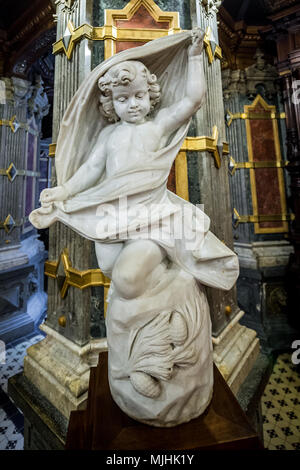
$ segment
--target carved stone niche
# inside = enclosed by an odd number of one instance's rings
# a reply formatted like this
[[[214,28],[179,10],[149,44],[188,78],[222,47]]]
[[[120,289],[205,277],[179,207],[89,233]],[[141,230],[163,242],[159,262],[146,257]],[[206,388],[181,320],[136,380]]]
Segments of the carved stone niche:
[[[229,100],[232,95],[237,94],[246,94],[246,83],[245,72],[242,70],[236,69],[238,70],[232,70],[228,68],[222,71],[222,78],[223,90],[224,100]]]
[[[267,63],[264,57],[264,53],[258,48],[253,58],[256,58],[256,63],[250,66],[245,69],[246,87],[246,93],[249,98],[252,99],[257,95],[257,86],[261,84],[264,86],[266,96],[270,98],[277,93],[276,79],[278,79],[278,75],[277,71],[275,67]]]
[[[264,53],[258,48],[254,56],[256,63],[248,67],[244,70],[239,70],[241,69],[234,70],[227,68],[222,71],[222,79],[224,100],[228,100],[232,95],[237,94],[247,95],[249,99],[254,99],[258,92],[257,87],[261,84],[264,88],[266,97],[270,98],[278,92],[276,82],[278,78],[278,73],[275,67],[267,63],[264,57]]]

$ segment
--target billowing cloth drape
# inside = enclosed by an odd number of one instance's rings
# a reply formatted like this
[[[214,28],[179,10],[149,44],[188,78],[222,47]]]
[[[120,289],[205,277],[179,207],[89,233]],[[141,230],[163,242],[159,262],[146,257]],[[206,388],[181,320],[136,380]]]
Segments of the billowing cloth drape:
[[[56,201],[46,211],[43,207],[34,211],[41,227],[49,226],[56,221],[60,221],[90,240],[110,243],[133,238],[136,226],[141,236],[148,230],[150,217],[152,224],[160,225],[160,230],[154,230],[149,237],[166,249],[169,258],[195,277],[203,284],[223,289],[230,289],[236,280],[239,270],[236,255],[209,231],[210,220],[201,210],[167,190],[166,185],[171,166],[186,136],[190,122],[188,121],[171,135],[165,147],[155,152],[145,153],[144,159],[132,164],[129,160],[127,167],[113,177],[106,177],[104,170],[97,184],[63,202]],[[102,128],[110,124],[100,115],[98,80],[111,66],[126,60],[138,60],[144,63],[152,73],[156,74],[161,88],[161,101],[154,113],[161,109],[181,100],[185,96],[188,67],[187,49],[191,41],[191,30],[149,42],[142,46],[120,52],[102,63],[91,72],[76,92],[63,117],[57,142],[55,163],[58,186],[68,181],[92,153]],[[121,217],[116,225],[115,216],[118,211],[120,203],[125,198],[129,214],[127,218]],[[182,236],[176,237],[173,232],[179,229]],[[142,205],[147,211],[134,211]]]

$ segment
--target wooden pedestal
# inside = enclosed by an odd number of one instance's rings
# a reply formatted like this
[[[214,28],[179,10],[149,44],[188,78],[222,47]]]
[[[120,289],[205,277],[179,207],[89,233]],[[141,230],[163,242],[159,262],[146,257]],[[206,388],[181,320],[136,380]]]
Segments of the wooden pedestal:
[[[142,424],[130,418],[120,410],[113,400],[110,393],[107,374],[107,352],[99,354],[99,363],[97,367],[91,369],[87,409],[82,411],[72,411],[70,419],[66,444],[66,449],[71,450],[83,449],[88,450],[218,450],[263,449],[256,433],[251,427],[246,416],[217,368],[214,365],[214,391],[212,401],[204,414],[188,423],[171,428],[158,428]]]

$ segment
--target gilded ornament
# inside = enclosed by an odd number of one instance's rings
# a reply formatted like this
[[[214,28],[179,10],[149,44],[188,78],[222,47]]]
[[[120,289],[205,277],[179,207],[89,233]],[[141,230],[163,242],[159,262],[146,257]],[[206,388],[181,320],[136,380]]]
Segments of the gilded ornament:
[[[230,307],[229,305],[225,307],[225,314],[229,316],[232,312],[232,310],[231,305]]]
[[[58,322],[59,326],[64,327],[62,328],[66,327],[66,322],[67,324],[66,317],[63,315],[58,318]]]

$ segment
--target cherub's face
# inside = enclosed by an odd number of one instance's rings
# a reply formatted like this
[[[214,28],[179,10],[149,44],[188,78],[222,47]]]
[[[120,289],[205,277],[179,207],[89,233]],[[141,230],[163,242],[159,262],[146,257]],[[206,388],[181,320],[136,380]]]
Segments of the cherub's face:
[[[112,92],[113,105],[116,113],[121,120],[129,123],[138,124],[144,122],[145,118],[149,112],[151,107],[149,94],[147,80],[143,77],[136,77],[133,81],[128,83],[128,85],[120,85],[113,87]]]

